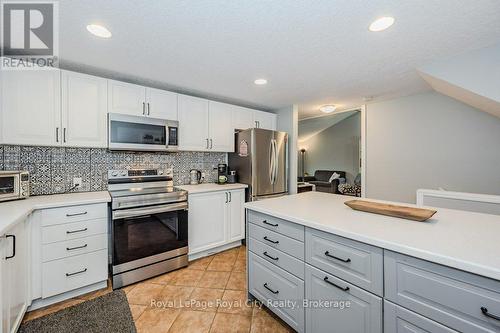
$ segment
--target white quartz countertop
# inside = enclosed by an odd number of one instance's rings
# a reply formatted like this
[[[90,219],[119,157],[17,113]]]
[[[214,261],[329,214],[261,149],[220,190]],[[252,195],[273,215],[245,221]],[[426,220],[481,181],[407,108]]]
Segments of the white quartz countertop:
[[[65,206],[100,203],[112,201],[107,191],[100,191],[98,192],[88,192],[65,194],[46,195],[30,197],[30,198],[20,200],[4,202],[0,202],[0,235],[16,223],[22,221],[33,211],[39,209],[53,208]]]
[[[299,194],[259,201],[246,203],[245,208],[264,213],[309,227],[372,245],[494,279],[500,280],[500,216],[439,208],[434,216],[426,222],[419,222],[352,210],[343,203],[356,198],[317,192],[308,192]],[[415,205],[401,204],[407,206]]]
[[[230,190],[243,189],[249,187],[245,184],[236,183],[234,184],[227,184],[221,185],[214,183],[203,183],[196,185],[181,185],[176,187],[187,191],[192,194],[199,193],[219,191],[226,191]]]

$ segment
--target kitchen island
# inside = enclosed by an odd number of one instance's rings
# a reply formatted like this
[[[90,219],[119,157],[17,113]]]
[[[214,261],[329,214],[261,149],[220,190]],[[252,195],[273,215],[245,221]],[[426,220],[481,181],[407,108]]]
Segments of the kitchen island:
[[[343,204],[352,198],[318,192],[309,192],[268,200],[246,203],[249,289],[250,295],[270,305],[271,309],[298,331],[317,332],[337,326],[340,332],[410,332],[407,327],[433,332],[500,332],[500,281],[500,216],[445,209],[441,209],[426,223],[355,211]],[[306,302],[299,307],[273,307],[274,301],[294,300],[350,300],[352,308],[335,310],[309,307]]]

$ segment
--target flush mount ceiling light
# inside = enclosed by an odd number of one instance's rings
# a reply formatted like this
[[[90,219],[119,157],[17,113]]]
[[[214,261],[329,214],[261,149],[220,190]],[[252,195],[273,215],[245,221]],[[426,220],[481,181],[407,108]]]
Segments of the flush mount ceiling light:
[[[103,38],[110,38],[112,35],[110,31],[105,27],[97,24],[91,24],[86,26],[87,30],[94,35]]]
[[[326,113],[331,113],[333,112],[338,108],[334,105],[324,105],[319,108],[320,111]]]
[[[256,79],[254,82],[254,84],[259,85],[266,85],[268,83],[267,79],[262,79],[262,78],[260,79]]]
[[[372,22],[369,27],[369,30],[373,32],[377,32],[382,31],[388,28],[393,25],[395,21],[394,17],[381,17]]]

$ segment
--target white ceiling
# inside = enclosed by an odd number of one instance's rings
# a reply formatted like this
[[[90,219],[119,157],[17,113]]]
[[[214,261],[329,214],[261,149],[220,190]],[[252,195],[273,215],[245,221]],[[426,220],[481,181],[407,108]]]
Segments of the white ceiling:
[[[343,111],[345,112],[336,113],[325,116],[318,117],[305,119],[299,121],[298,126],[298,142],[299,144],[308,140],[314,136],[331,127],[360,111]]]
[[[374,96],[375,100],[400,96],[430,89],[418,75],[415,68],[429,61],[500,42],[500,0],[324,0],[306,1],[282,0],[278,1],[256,0],[139,1],[135,0],[60,0],[60,58],[63,67],[112,77],[265,109],[273,109],[292,104],[300,104],[300,118],[318,115],[317,109],[321,104],[334,103],[349,108],[363,103],[362,96]],[[395,25],[383,32],[373,33],[367,30],[369,22],[382,15],[393,15],[396,19]],[[110,29],[114,36],[107,40],[91,36],[85,28],[88,23],[101,23]],[[254,86],[253,80],[261,77],[268,78],[268,86]]]

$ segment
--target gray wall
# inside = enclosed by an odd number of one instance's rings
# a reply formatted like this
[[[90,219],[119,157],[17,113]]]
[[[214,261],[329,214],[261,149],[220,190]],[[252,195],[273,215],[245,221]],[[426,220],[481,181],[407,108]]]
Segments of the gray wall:
[[[421,188],[437,189],[441,187],[447,190],[491,194],[500,194],[500,119],[482,111],[475,109],[453,99],[434,92],[430,92],[367,105],[367,163],[366,196],[372,198],[416,203],[416,189]]]
[[[360,126],[361,122],[361,111],[356,113],[299,144],[299,149],[303,147],[307,149],[306,154],[305,171],[313,176],[315,170],[332,170],[345,171],[348,183],[353,183],[354,179],[359,172],[359,147],[361,132]],[[300,164],[300,154],[299,156],[299,166]]]
[[[287,132],[288,134],[288,147],[289,145],[288,154],[288,190],[291,195],[297,193],[297,149],[298,127],[298,105],[291,105],[275,111],[273,112],[277,114],[277,130]]]

